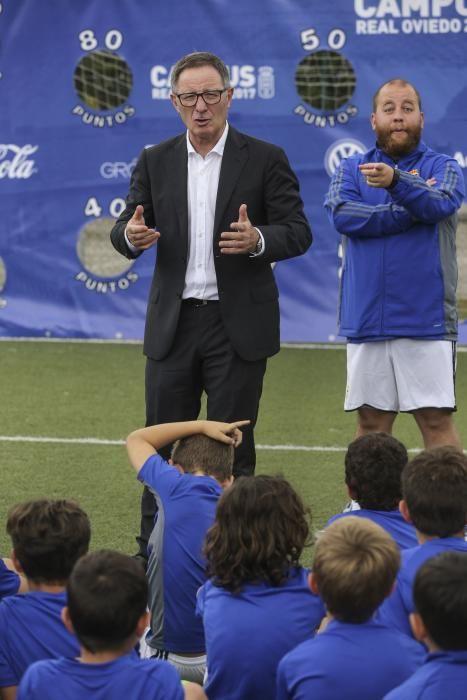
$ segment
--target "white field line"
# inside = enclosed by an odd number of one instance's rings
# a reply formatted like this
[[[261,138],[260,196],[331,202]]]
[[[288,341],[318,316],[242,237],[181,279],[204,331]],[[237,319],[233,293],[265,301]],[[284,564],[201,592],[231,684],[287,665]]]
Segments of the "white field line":
[[[132,339],[121,339],[67,338],[36,337],[0,337],[0,342],[20,342],[59,343],[82,344],[121,345],[139,345],[142,347],[142,340]],[[304,350],[344,350],[346,346],[345,340],[343,339],[334,343],[301,343],[285,342],[281,343],[281,348]],[[460,353],[467,352],[467,345],[463,345],[457,344],[456,350]]]
[[[38,436],[4,436],[0,435],[0,442],[31,443],[66,444],[92,445],[103,446],[121,446],[126,443],[122,440],[114,440],[86,437],[88,438],[65,438]],[[338,446],[312,446],[289,444],[279,444],[275,445],[265,444],[257,444],[255,449],[267,451],[293,451],[331,453],[342,453],[346,452],[347,448]],[[410,448],[408,452],[419,452],[420,448]]]
[[[135,339],[108,339],[86,338],[67,338],[45,337],[0,337],[0,342],[4,341],[6,342],[43,343],[62,344],[66,343],[75,344],[121,345],[143,345],[143,341]],[[343,341],[334,343],[281,343],[281,348],[304,349],[323,349],[340,350],[345,349],[345,342]]]
[[[0,436],[0,442],[60,443],[69,444],[118,445],[123,445],[125,441],[117,440],[110,440],[95,438],[62,438],[27,436]],[[0,337],[0,342],[5,341],[38,342],[61,343],[115,344],[143,344],[140,340],[104,339],[84,339],[62,338],[32,337]],[[320,446],[256,444],[256,450],[319,452],[345,452],[347,447]],[[282,348],[314,350],[316,349],[341,350],[345,349],[345,343],[328,344],[322,343],[281,343]],[[467,346],[457,345],[457,352],[467,352]],[[410,448],[407,452],[419,452],[422,448]]]

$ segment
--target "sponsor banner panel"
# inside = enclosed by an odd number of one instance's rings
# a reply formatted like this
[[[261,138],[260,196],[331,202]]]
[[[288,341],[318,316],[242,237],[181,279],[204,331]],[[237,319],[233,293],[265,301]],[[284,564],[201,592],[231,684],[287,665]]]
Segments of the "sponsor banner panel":
[[[194,4],[188,0],[170,3],[81,0],[71,13],[61,2],[32,3],[27,0],[0,0],[0,86],[3,108],[0,115],[0,336],[141,338],[155,252],[149,251],[133,263],[115,253],[108,238],[112,224],[123,208],[132,170],[141,149],[182,132],[182,124],[170,101],[170,73],[178,57],[195,49],[217,52],[227,63],[235,93],[228,120],[239,129],[283,147],[298,177],[315,244],[303,258],[277,263],[275,273],[281,296],[283,342],[342,342],[336,326],[341,240],[328,221],[322,206],[329,180],[343,159],[370,147],[374,140],[369,121],[373,93],[384,80],[400,76],[414,83],[422,95],[425,124],[424,140],[436,149],[456,158],[465,174],[467,166],[467,74],[465,70],[467,0],[335,0],[332,4],[289,0],[207,0]],[[458,237],[460,342],[467,342],[467,212],[461,211]]]

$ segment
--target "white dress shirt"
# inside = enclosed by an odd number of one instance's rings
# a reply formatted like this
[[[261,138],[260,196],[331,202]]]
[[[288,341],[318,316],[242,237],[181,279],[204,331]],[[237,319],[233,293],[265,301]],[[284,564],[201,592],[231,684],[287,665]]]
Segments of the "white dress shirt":
[[[227,122],[222,136],[210,152],[204,158],[193,148],[187,131],[188,169],[188,258],[185,279],[185,286],[183,291],[182,298],[193,298],[208,300],[214,300],[218,299],[217,279],[214,265],[213,246],[213,238],[215,209],[222,158],[229,127]]]
[[[210,152],[204,158],[195,150],[190,140],[188,130],[186,134],[188,158],[188,255],[184,289],[182,295],[182,299],[193,298],[208,300],[218,300],[217,280],[214,263],[213,246],[213,237],[216,200],[223,154],[229,127],[227,122],[222,136]],[[260,230],[256,229],[260,237],[259,251],[249,255],[255,256],[260,255],[264,252],[264,239]],[[125,229],[125,241],[132,252],[139,252],[129,241]]]

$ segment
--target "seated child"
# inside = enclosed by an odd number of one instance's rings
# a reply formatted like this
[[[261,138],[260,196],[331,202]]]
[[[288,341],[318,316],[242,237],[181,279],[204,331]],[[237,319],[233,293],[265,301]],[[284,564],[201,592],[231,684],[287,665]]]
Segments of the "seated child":
[[[374,612],[392,589],[400,560],[399,548],[387,532],[370,520],[349,516],[332,524],[321,533],[316,546],[310,583],[311,589],[324,600],[329,620],[327,626],[315,638],[303,642],[284,657],[279,664],[277,676],[277,700],[304,700],[312,697],[321,700],[376,700],[409,677],[423,661],[424,655],[420,645],[397,631],[378,624],[373,618]]]
[[[324,614],[324,608],[319,597],[312,594],[307,585],[308,570],[299,565],[299,559],[309,537],[308,514],[300,498],[284,478],[261,475],[238,478],[230,489],[224,492],[218,504],[215,523],[208,531],[205,548],[210,579],[199,591],[197,609],[203,619],[207,653],[207,680],[205,687],[209,700],[266,700],[275,698],[275,677],[277,665],[282,656],[300,642],[313,636]]]
[[[416,529],[419,545],[403,551],[401,555],[401,565],[395,590],[383,604],[378,612],[378,619],[388,625],[393,626],[407,634],[412,635],[408,616],[415,611],[412,592],[415,576],[420,566],[428,559],[443,551],[454,551],[467,552],[467,543],[464,539],[464,529],[467,512],[467,457],[454,447],[441,447],[423,451],[408,463],[402,474],[402,489],[403,499],[400,505],[401,511],[406,520],[413,523]]]
[[[426,700],[464,700],[467,694],[467,554],[452,551],[439,554],[422,565],[416,574],[413,592],[416,612],[411,614],[410,620],[414,636],[428,647],[429,653],[423,665],[404,683],[385,696],[385,700],[413,700],[420,697]]]
[[[202,547],[206,532],[213,522],[216,506],[223,489],[232,482],[233,449],[241,440],[240,426],[246,422],[231,424],[201,420],[163,424],[149,427],[131,433],[127,440],[127,449],[130,461],[142,481],[151,489],[157,502],[158,512],[148,545],[149,606],[151,613],[151,627],[146,637],[149,656],[168,660],[177,668],[182,679],[203,683],[206,662],[204,633],[202,623],[195,614],[197,589],[206,581],[206,563],[202,554]],[[165,461],[156,451],[176,440],[171,457],[175,467]]]
[[[200,700],[206,697],[200,687],[190,683],[184,689],[177,672],[171,665],[164,662],[139,659],[133,650],[147,623],[149,615],[146,609],[148,587],[143,569],[138,561],[126,555],[108,550],[91,552],[80,559],[73,571],[67,584],[68,606],[63,609],[63,621],[70,633],[75,633],[82,648],[78,658],[64,658],[37,662],[27,669],[18,690],[17,700],[112,700],[118,698],[129,700]]]
[[[78,654],[79,648],[77,640],[65,627],[61,619],[61,611],[66,602],[65,585],[75,563],[88,549],[90,537],[90,525],[88,517],[76,503],[66,500],[50,500],[42,499],[19,504],[12,508],[7,518],[7,531],[11,538],[13,548],[11,557],[16,570],[24,574],[29,589],[26,593],[6,597],[0,603],[0,686],[4,700],[15,699],[16,687],[27,667],[36,660]]]
[[[359,509],[338,514],[329,519],[328,524],[348,515],[369,518],[385,529],[394,539],[401,549],[404,549],[418,545],[414,526],[403,518],[399,510],[399,503],[401,499],[401,473],[408,460],[407,451],[403,444],[387,433],[371,433],[355,439],[349,446],[345,458],[345,482],[352,501],[358,503]]]

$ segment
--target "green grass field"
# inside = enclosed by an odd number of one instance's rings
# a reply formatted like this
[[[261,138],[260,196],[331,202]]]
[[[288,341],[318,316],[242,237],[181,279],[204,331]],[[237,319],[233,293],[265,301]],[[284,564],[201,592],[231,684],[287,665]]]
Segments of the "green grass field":
[[[0,553],[5,556],[9,551],[10,544],[3,525],[9,507],[16,502],[37,497],[74,497],[90,515],[93,528],[92,548],[109,547],[130,553],[135,551],[134,537],[138,529],[140,486],[128,464],[124,446],[120,443],[131,430],[144,425],[144,361],[140,344],[62,343],[1,341],[0,346],[1,363],[0,386],[0,436],[2,488],[0,494]],[[294,484],[312,510],[314,525],[317,529],[347,501],[343,481],[343,457],[346,446],[353,438],[355,415],[342,412],[345,377],[345,355],[343,350],[283,348],[280,354],[269,361],[256,436],[258,447],[257,473],[282,473]],[[467,447],[467,353],[459,353],[457,388],[459,408],[456,419],[463,443]],[[395,434],[410,449],[421,448],[420,438],[412,417],[404,414],[397,419]],[[114,444],[94,444],[89,438],[118,442]],[[77,442],[51,442],[52,438]]]

